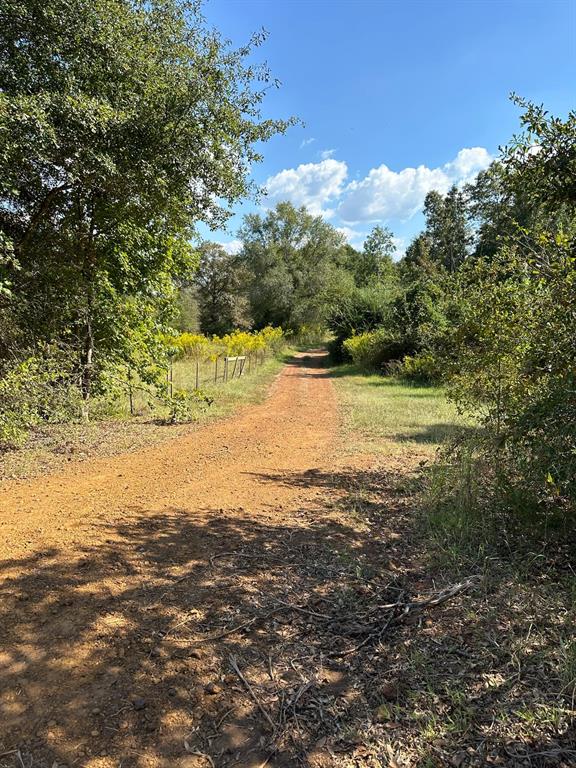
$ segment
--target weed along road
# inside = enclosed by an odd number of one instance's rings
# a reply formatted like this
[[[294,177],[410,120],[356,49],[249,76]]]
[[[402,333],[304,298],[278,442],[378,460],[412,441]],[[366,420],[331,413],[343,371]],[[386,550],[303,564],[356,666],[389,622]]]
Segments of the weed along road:
[[[0,485],[0,532],[2,561],[0,643],[0,752],[19,751],[26,765],[53,766],[206,765],[202,746],[193,747],[195,729],[209,717],[220,742],[211,748],[223,756],[217,764],[258,765],[267,757],[260,724],[252,723],[254,700],[237,674],[232,682],[227,656],[231,648],[240,656],[242,633],[190,647],[190,637],[218,634],[246,619],[245,603],[267,585],[266,548],[312,525],[315,499],[323,488],[305,478],[326,468],[334,447],[338,421],[333,385],[323,369],[322,351],[301,355],[282,370],[264,404],[247,408],[235,416],[142,452],[71,465],[69,472]],[[245,552],[240,562],[232,562],[226,553]],[[236,707],[215,730],[225,708]]]

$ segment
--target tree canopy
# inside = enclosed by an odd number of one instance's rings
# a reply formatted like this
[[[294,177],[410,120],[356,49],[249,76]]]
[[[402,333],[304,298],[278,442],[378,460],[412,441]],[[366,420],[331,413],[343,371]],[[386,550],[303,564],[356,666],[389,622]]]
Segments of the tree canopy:
[[[190,243],[197,221],[216,227],[224,223],[230,205],[254,191],[248,176],[251,165],[261,157],[254,145],[286,129],[288,122],[260,118],[260,107],[269,73],[246,63],[248,55],[264,39],[259,34],[245,47],[235,51],[204,23],[198,4],[175,0],[140,2],[133,0],[56,0],[50,3],[9,0],[3,6],[0,40],[0,248],[0,300],[31,347],[41,341],[66,345],[76,357],[84,393],[88,397],[95,366],[110,358],[130,356],[134,345],[121,342],[135,330],[150,336],[166,310],[175,275],[192,268],[196,258]]]

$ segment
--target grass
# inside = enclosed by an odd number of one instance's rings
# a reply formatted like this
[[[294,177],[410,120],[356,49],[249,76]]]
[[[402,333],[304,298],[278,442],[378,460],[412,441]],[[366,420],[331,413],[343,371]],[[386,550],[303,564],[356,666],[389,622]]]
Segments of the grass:
[[[212,405],[199,414],[198,420],[203,422],[227,416],[234,412],[239,407],[262,402],[274,377],[279,373],[284,364],[285,356],[267,358],[262,365],[239,378],[223,383],[219,382],[215,384],[211,381],[200,385],[205,394],[213,399]],[[184,361],[176,364],[174,374],[174,384],[185,389],[193,389],[195,382],[195,370],[191,364]]]
[[[352,451],[392,455],[419,454],[431,456],[443,442],[464,428],[472,428],[468,422],[458,415],[454,406],[448,402],[442,388],[408,385],[393,378],[364,374],[352,365],[343,365],[333,370],[334,380],[343,408],[345,428],[348,436],[348,449]]]

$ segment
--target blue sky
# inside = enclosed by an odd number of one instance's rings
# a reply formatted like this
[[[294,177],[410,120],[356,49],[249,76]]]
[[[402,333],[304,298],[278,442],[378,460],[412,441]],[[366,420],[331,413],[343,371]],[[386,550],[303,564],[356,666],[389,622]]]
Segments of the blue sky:
[[[209,0],[203,8],[208,21],[236,46],[246,42],[252,33],[264,26],[270,37],[254,56],[256,61],[266,61],[282,88],[270,91],[264,106],[264,116],[283,117],[295,115],[305,123],[263,145],[264,162],[252,170],[255,182],[268,188],[269,196],[258,208],[286,198],[324,216],[358,247],[375,223],[389,226],[397,237],[400,250],[422,226],[421,206],[429,189],[445,191],[450,184],[473,178],[519,128],[519,110],[507,99],[511,90],[545,106],[554,114],[563,115],[576,106],[576,0],[396,0]],[[235,249],[235,232],[244,213],[258,209],[254,202],[238,206],[226,232],[209,233],[203,228],[202,235]]]

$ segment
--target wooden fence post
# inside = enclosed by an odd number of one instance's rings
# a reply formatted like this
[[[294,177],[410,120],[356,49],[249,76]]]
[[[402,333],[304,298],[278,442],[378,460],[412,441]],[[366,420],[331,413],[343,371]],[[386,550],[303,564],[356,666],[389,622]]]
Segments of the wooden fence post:
[[[133,417],[134,413],[133,397],[132,376],[132,370],[130,366],[128,366],[128,389],[129,403],[130,413]]]

